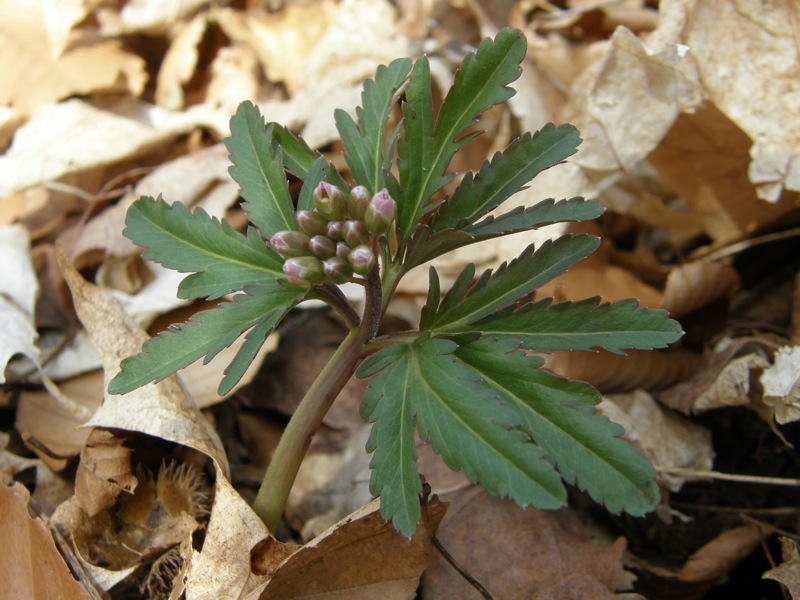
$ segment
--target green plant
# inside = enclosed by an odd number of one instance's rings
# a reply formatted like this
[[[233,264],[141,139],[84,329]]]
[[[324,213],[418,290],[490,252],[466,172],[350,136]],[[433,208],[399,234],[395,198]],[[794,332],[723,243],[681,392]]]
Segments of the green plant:
[[[125,235],[145,249],[144,257],[188,274],[177,291],[181,297],[215,299],[239,291],[234,297],[145,343],[141,353],[124,360],[108,391],[117,395],[169,375],[203,356],[208,361],[242,334],[247,338],[226,371],[218,392],[225,393],[238,381],[269,333],[294,306],[307,299],[323,300],[339,313],[351,331],[310,388],[281,439],[253,508],[274,532],[308,443],[336,396],[352,375],[373,377],[361,406],[361,415],[374,423],[366,449],[372,453],[371,491],[381,497],[381,512],[404,536],[411,536],[420,520],[420,481],[415,464],[414,427],[453,470],[462,470],[494,495],[507,496],[524,507],[557,508],[567,500],[562,480],[579,486],[612,511],[641,515],[659,501],[654,470],[634,447],[619,438],[623,428],[594,413],[598,395],[590,385],[557,377],[542,369],[543,360],[524,351],[647,349],[666,346],[681,336],[680,326],[663,311],[640,308],[634,299],[602,304],[597,298],[576,302],[526,301],[534,291],[595,250],[599,240],[589,235],[569,235],[526,250],[514,260],[476,276],[474,265],[467,265],[443,299],[436,269],[430,268],[430,287],[418,330],[377,336],[378,326],[399,281],[411,269],[459,247],[557,222],[594,219],[604,211],[599,202],[576,198],[515,208],[495,217],[488,215],[540,173],[574,154],[581,139],[573,126],[548,124],[534,135],[522,135],[473,174],[467,173],[448,197],[443,190],[455,177],[446,170],[453,156],[478,133],[470,129],[481,112],[511,97],[525,51],[525,38],[519,31],[503,30],[466,57],[435,119],[433,114],[428,60],[400,59],[378,69],[374,80],[366,81],[356,120],[341,110],[335,114],[354,188],[318,154],[280,124],[265,123],[255,106],[245,101],[231,120],[231,138],[225,140],[251,225],[244,236],[203,212],[148,197],[139,198],[128,210]],[[336,285],[348,280],[365,287],[365,308],[360,316]],[[387,132],[394,96],[406,81],[401,123]],[[295,206],[289,193],[286,170],[304,181]]]

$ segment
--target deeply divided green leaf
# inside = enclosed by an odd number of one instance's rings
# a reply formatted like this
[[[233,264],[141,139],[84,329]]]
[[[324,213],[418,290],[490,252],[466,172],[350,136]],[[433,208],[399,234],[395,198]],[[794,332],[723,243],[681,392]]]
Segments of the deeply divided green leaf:
[[[365,396],[363,414],[369,415],[377,427],[370,439],[370,446],[376,453],[372,465],[371,490],[382,497],[382,514],[393,521],[398,530],[409,538],[418,522],[417,494],[420,484],[414,478],[413,451],[408,449],[414,438],[410,432],[409,418],[413,417],[421,438],[430,441],[433,448],[452,470],[463,470],[467,477],[480,483],[490,494],[509,497],[522,506],[533,505],[542,508],[553,508],[563,505],[566,495],[559,476],[522,432],[513,428],[520,422],[514,411],[499,403],[493,393],[483,385],[475,372],[459,362],[453,354],[457,347],[453,341],[429,338],[423,335],[412,344],[391,347],[370,358],[359,371],[359,377],[368,376],[378,371]],[[395,426],[403,423],[402,431]],[[381,424],[382,419],[391,425]]]
[[[636,299],[627,299],[612,303],[601,303],[597,297],[581,301],[551,304],[552,299],[543,300],[515,310],[511,307],[468,325],[444,327],[436,332],[459,333],[479,330],[484,336],[517,341],[525,348],[542,352],[557,350],[584,350],[603,349],[620,354],[624,349],[646,349],[661,348],[678,340],[682,333],[680,324],[668,318],[668,313],[664,310],[639,307]]]
[[[220,221],[198,208],[192,213],[180,203],[168,204],[161,199],[142,197],[133,203],[127,212],[125,235],[139,246],[146,248],[143,257],[180,272],[195,273],[182,280],[177,296],[184,298],[206,297],[214,299],[241,289],[246,285],[261,285],[274,283],[276,279],[283,276],[281,258],[268,248],[252,228],[245,237],[234,230],[224,221]]]
[[[385,187],[383,174],[385,162],[383,146],[386,123],[391,110],[393,94],[406,78],[411,67],[411,60],[406,58],[393,61],[389,66],[379,66],[374,80],[366,80],[363,85],[362,106],[356,108],[357,124],[345,111],[337,110],[334,116],[345,150],[345,157],[355,182],[366,187],[373,194]]]
[[[229,168],[230,175],[240,186],[242,195],[246,201],[243,205],[252,223],[261,230],[262,235],[267,239],[279,231],[297,229],[293,216],[293,207],[283,166],[282,148],[273,148],[271,143],[272,129],[265,127],[264,121],[257,107],[249,102],[242,102],[230,122],[231,137],[224,140],[233,166]]]
[[[485,161],[475,177],[468,173],[450,198],[439,208],[431,226],[433,232],[451,228],[460,228],[467,224],[475,224],[478,219],[499,206],[510,197],[519,191],[537,175],[544,170],[556,165],[575,153],[580,140],[577,130],[571,125],[556,126],[548,124],[533,136],[528,133],[515,140],[501,153],[496,153],[491,161]]]
[[[261,327],[259,335],[263,342],[265,329],[271,331],[286,313],[304,295],[303,291],[275,284],[253,288],[252,294],[238,294],[233,301],[224,303],[218,308],[198,313],[186,323],[175,325],[144,344],[141,353],[123,360],[120,371],[109,384],[109,394],[123,394],[151,382],[162,380],[202,357],[208,362],[222,350],[230,345],[244,332],[253,327]],[[255,355],[249,346],[244,355]],[[233,371],[242,371],[241,365],[237,363]],[[228,390],[233,384],[225,386]]]
[[[429,306],[428,317],[421,324],[420,328],[433,330],[467,326],[533,292],[546,283],[561,274],[572,265],[586,257],[597,248],[599,241],[596,237],[583,235],[561,237],[554,242],[548,240],[536,251],[533,245],[528,246],[519,257],[508,264],[504,263],[494,272],[488,270],[471,286],[475,267],[471,263],[462,272],[434,315]]]
[[[569,199],[556,202],[552,199],[547,199],[528,207],[518,207],[497,217],[489,216],[476,223],[464,225],[464,231],[479,239],[484,239],[532,229],[553,223],[571,221],[579,222],[595,219],[602,215],[605,209],[602,204],[595,200],[588,200],[581,197],[574,197]]]
[[[624,510],[633,515],[641,515],[653,509],[659,499],[655,471],[636,448],[618,437],[623,432],[621,427],[595,412],[594,406],[598,400],[598,393],[586,383],[564,380],[541,369],[542,359],[518,353],[516,342],[483,339],[459,347],[455,354],[458,359],[478,373],[485,385],[495,391],[506,405],[516,412],[521,421],[521,429],[528,433],[536,444],[546,451],[548,460],[555,465],[568,483],[578,485],[614,514]]]
[[[407,101],[403,109],[406,136],[398,144],[400,183],[403,195],[398,207],[397,223],[403,239],[407,238],[417,221],[429,208],[427,204],[432,195],[451,179],[445,172],[452,157],[473,135],[465,133],[480,113],[510,98],[515,92],[507,86],[517,79],[521,72],[519,66],[525,54],[526,44],[524,35],[519,31],[507,29],[500,31],[494,39],[484,39],[475,53],[465,58],[443,103],[434,129],[431,100],[429,65],[426,59],[418,60],[414,67],[406,94]]]

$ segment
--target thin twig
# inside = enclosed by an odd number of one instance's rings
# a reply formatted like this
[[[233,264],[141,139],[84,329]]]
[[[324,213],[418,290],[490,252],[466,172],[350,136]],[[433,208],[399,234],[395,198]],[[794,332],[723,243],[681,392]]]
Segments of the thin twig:
[[[702,470],[674,467],[656,467],[657,471],[660,473],[707,479],[713,479],[746,483],[789,486],[800,486],[800,479],[755,476],[732,474],[708,470]]]

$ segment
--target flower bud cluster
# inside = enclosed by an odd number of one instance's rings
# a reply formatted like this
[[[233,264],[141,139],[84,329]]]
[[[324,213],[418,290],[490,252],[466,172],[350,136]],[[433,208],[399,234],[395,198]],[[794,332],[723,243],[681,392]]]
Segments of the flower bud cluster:
[[[272,236],[269,243],[285,259],[283,269],[291,284],[307,287],[329,281],[337,284],[345,282],[355,275],[364,275],[374,267],[376,260],[372,247],[374,237],[386,234],[395,218],[396,204],[385,188],[371,197],[366,187],[358,186],[351,189],[348,196],[338,188],[326,182],[321,182],[313,192],[314,210],[303,210],[294,212],[299,231],[281,231]]]

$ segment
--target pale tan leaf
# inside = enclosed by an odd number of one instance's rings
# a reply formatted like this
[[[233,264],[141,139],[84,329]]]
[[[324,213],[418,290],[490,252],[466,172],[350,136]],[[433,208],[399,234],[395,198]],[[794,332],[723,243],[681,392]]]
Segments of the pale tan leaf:
[[[774,364],[766,369],[761,376],[760,381],[764,389],[763,396],[764,403],[774,408],[775,419],[779,425],[800,420],[800,346],[787,346],[781,348],[775,353]]]
[[[30,246],[27,233],[21,225],[0,226],[0,255],[3,261],[3,276],[0,280],[0,383],[5,382],[5,371],[7,363],[16,355],[22,354],[33,361],[38,363],[39,351],[35,343],[38,335],[34,325],[34,311],[39,285],[30,257]]]
[[[188,21],[177,26],[171,44],[162,61],[157,78],[155,101],[156,105],[172,110],[179,110],[185,107],[183,87],[194,75],[198,60],[198,46],[208,27],[208,17],[201,14]]]
[[[177,379],[173,377],[156,384],[150,384],[124,395],[106,396],[103,404],[86,426],[114,428],[136,431],[191,447],[209,456],[222,466],[223,471],[227,473],[227,462],[218,436],[193,403],[184,393]],[[68,262],[63,253],[59,253],[59,264],[72,293],[78,315],[87,331],[103,365],[105,384],[118,372],[121,359],[139,352],[147,336],[125,313],[120,304],[108,291],[86,282]],[[129,410],[133,404],[138,410]]]
[[[614,32],[599,64],[585,72],[574,84],[573,102],[578,102],[581,113],[575,115],[575,123],[584,141],[574,161],[587,169],[602,170],[631,169],[657,146],[680,113],[698,106],[702,99],[698,85],[686,74],[687,48],[670,44],[662,50],[655,50],[640,40],[626,28],[618,27]]]
[[[0,105],[11,106],[23,115],[30,115],[37,106],[53,102],[75,95],[86,95],[97,92],[122,92],[137,96],[141,94],[147,79],[144,59],[124,49],[120,40],[87,36],[82,43],[74,44],[64,52],[55,52],[64,44],[63,33],[56,33],[56,45],[52,50],[45,19],[59,16],[53,12],[43,12],[43,8],[37,2],[4,2],[0,7]],[[65,24],[57,24],[56,28],[63,28]]]
[[[797,131],[785,124],[796,121],[800,113],[793,96],[796,87],[797,39],[796,25],[798,16],[796,4],[786,3],[767,11],[758,0],[707,2],[695,0],[677,5],[678,13],[672,16],[681,26],[679,39],[673,40],[687,45],[705,95],[749,137],[753,144],[749,154],[748,177],[756,187],[759,198],[773,202],[779,199],[783,188],[800,191],[800,166]]]
[[[126,34],[141,33],[152,35],[160,35],[166,33],[177,23],[185,19],[209,2],[209,0],[177,0],[173,2],[164,2],[160,0],[129,0],[123,4],[121,11],[115,8],[105,8],[97,10],[97,16],[101,26],[101,32],[108,36],[118,36]]]
[[[79,99],[71,99],[55,105],[41,105],[32,115],[30,120],[17,131],[11,146],[0,159],[0,197],[72,173],[111,164],[124,159],[135,157],[195,127],[197,116],[193,113],[171,113],[159,108],[130,99],[121,100],[104,110]]]

